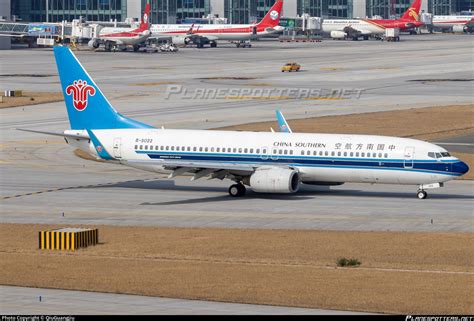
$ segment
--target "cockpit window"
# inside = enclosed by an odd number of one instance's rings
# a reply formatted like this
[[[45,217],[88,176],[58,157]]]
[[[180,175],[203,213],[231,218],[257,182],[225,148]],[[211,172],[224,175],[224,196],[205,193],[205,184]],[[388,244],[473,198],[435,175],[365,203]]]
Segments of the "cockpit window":
[[[450,152],[440,152],[442,153],[434,152],[428,152],[428,157],[435,158],[450,157],[452,156],[448,153]]]

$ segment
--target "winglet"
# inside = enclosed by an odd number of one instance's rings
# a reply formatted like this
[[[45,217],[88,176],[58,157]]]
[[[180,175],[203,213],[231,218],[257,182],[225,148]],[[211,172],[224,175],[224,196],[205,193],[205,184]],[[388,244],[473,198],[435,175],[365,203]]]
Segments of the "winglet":
[[[276,110],[276,115],[280,131],[280,132],[291,133],[292,133],[292,131],[283,115],[280,110]]]

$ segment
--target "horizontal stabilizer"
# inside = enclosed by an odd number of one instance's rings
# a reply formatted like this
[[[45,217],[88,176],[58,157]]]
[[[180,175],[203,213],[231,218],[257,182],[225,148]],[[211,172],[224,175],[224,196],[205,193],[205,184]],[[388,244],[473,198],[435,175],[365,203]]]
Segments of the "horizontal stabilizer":
[[[75,139],[81,139],[88,140],[90,139],[89,136],[83,134],[61,133],[55,132],[41,131],[26,129],[16,129],[22,131],[48,135],[57,136]]]

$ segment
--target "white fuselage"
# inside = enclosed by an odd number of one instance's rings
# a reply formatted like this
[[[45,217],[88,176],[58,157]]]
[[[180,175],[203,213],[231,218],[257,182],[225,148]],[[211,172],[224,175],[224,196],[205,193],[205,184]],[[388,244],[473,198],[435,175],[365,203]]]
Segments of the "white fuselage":
[[[141,43],[145,40],[150,36],[150,32],[148,30],[138,31],[137,32],[137,28],[121,28],[107,27],[100,30],[98,38],[104,41],[109,40],[121,45],[133,45]]]
[[[268,29],[254,30],[258,25],[246,24],[204,24],[200,25],[180,24],[162,24],[164,25],[153,24],[150,28],[152,36],[157,37],[163,36],[180,37],[195,35],[209,38],[211,40],[241,41],[252,39],[272,33]],[[276,31],[278,29],[271,29]]]
[[[323,134],[240,132],[201,130],[137,129],[93,130],[93,132],[111,158],[119,161],[123,164],[150,171],[169,173],[159,162],[184,161],[215,163],[217,169],[219,164],[240,164],[257,168],[262,166],[287,167],[294,168],[299,172],[302,182],[357,182],[419,185],[445,182],[461,175],[452,171],[452,164],[460,160],[450,156],[442,147],[419,140],[382,136]],[[89,152],[96,152],[88,144],[71,141],[71,143]],[[433,155],[445,155],[437,158]],[[136,161],[142,161],[138,166]]]
[[[434,28],[451,28],[455,26],[463,26],[470,22],[473,18],[472,16],[433,16],[432,23]]]
[[[368,21],[357,19],[325,19],[322,24],[322,28],[323,32],[329,33],[332,31],[344,31],[344,28],[349,27],[359,31],[363,34],[381,34],[385,33],[385,29],[382,27],[372,23],[366,22]]]

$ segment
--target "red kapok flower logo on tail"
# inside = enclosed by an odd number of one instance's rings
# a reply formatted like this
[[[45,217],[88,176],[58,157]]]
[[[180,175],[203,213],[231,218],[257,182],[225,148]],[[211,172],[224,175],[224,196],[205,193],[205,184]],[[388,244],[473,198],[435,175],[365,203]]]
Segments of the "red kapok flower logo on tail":
[[[85,110],[87,106],[88,102],[88,95],[93,96],[95,95],[95,88],[87,84],[87,82],[82,80],[75,80],[72,85],[69,85],[66,89],[66,95],[73,95],[73,104],[76,110],[81,111]]]

